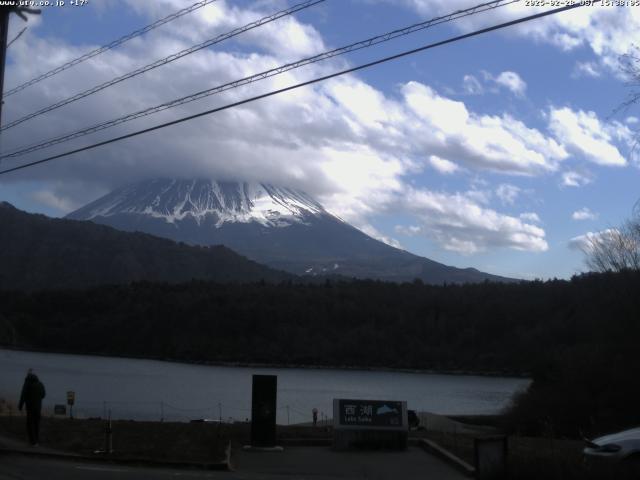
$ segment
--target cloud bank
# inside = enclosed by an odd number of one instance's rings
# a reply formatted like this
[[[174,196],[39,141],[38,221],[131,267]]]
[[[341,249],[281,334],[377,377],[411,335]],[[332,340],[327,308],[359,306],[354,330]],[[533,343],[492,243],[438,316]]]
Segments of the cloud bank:
[[[592,113],[560,106],[549,111],[547,131],[533,127],[507,113],[488,115],[444,94],[426,83],[408,80],[385,93],[354,74],[221,112],[191,122],[7,176],[1,182],[43,181],[48,186],[33,197],[64,212],[123,184],[152,177],[209,177],[225,180],[263,181],[302,189],[317,197],[335,214],[388,243],[399,246],[399,242],[376,231],[370,221],[378,215],[390,212],[409,214],[415,221],[400,234],[422,235],[447,250],[471,254],[497,248],[542,252],[549,248],[536,213],[506,214],[488,206],[489,198],[477,192],[433,190],[410,183],[411,176],[425,171],[449,177],[472,172],[529,177],[556,174],[572,155],[581,155],[603,166],[623,166],[627,161],[614,144],[627,139]],[[290,17],[250,32],[233,41],[190,56],[34,120],[26,127],[10,131],[5,150],[34,142],[34,131],[39,139],[57,135],[249,75],[331,48],[315,27]],[[4,115],[9,121],[212,36],[240,26],[274,11],[272,1],[241,8],[221,0],[190,15],[188,28],[179,20],[59,75],[47,82],[7,99]],[[135,121],[46,151],[55,153],[229,103],[323,75],[348,64],[344,59],[334,59]],[[35,27],[25,33],[27,40],[12,47],[6,82],[8,89],[97,46],[70,44],[59,38],[44,38]],[[172,0],[141,2],[129,0],[124,4],[152,20],[182,4]],[[516,72],[506,71],[490,77],[492,83],[523,97],[527,84]],[[495,194],[505,205],[514,206],[520,190],[504,182]],[[455,8],[456,1],[415,2],[410,4],[420,11]],[[587,178],[572,170],[562,173],[565,185],[585,185]],[[558,33],[577,35],[568,25],[550,22],[545,28]],[[469,88],[485,88],[474,78],[468,78]],[[120,8],[124,3],[115,2],[101,8]],[[20,161],[39,159],[43,154],[33,154]],[[18,163],[13,159],[2,164],[8,166]]]

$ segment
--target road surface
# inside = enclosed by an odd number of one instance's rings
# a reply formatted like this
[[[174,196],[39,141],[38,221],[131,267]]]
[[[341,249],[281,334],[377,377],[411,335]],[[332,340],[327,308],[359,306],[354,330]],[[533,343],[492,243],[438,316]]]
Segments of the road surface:
[[[375,480],[398,479],[408,480],[430,478],[441,480],[462,480],[466,477],[438,459],[417,448],[410,448],[405,452],[334,452],[324,447],[291,447],[282,452],[236,452],[233,458],[234,471],[228,472],[135,467],[108,463],[91,463],[66,459],[62,460],[10,454],[0,455],[0,480],[68,480],[93,479],[97,480],[198,479],[252,480],[282,480],[303,479],[324,480],[371,479]]]
[[[179,479],[211,479],[234,478],[228,476],[228,472],[208,472],[189,470],[181,470],[133,467],[114,464],[91,463],[53,459],[47,459],[29,456],[8,454],[0,456],[0,480],[82,480],[86,479],[107,480],[139,480],[156,479],[160,480]]]

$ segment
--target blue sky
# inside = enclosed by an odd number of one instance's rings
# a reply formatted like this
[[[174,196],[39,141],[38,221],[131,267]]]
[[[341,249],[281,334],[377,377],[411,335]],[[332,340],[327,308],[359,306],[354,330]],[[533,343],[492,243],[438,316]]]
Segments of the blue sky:
[[[640,41],[640,7],[586,7],[439,48],[175,128],[0,177],[0,198],[29,211],[61,216],[124,183],[155,176],[201,176],[271,182],[308,190],[333,212],[377,238],[444,263],[525,278],[568,277],[585,269],[578,245],[588,232],[600,232],[626,219],[640,196],[638,161],[634,156],[633,143],[640,113],[636,107],[613,113],[631,91],[619,67],[619,57]],[[331,0],[193,55],[3,132],[3,151],[127,113],[303,57],[476,4],[467,0]],[[286,1],[227,1],[214,3],[79,66],[6,99],[2,122],[7,122],[169,54],[294,4]],[[80,7],[44,8],[42,17],[31,19],[26,33],[10,47],[5,84],[7,89],[193,2],[186,0],[102,0]],[[537,11],[519,2],[294,72],[140,120],[45,151],[53,153],[225,103]],[[3,167],[41,158],[41,152],[3,161]],[[20,19],[12,19],[10,38],[23,27]]]

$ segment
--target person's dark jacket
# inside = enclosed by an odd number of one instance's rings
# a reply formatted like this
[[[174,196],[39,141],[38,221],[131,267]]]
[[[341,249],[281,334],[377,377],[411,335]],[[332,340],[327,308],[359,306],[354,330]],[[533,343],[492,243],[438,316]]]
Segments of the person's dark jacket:
[[[44,398],[46,394],[44,386],[39,380],[37,376],[33,374],[29,374],[26,378],[23,386],[19,403],[19,409],[20,411],[25,404],[26,406],[27,412],[40,412],[43,398]]]

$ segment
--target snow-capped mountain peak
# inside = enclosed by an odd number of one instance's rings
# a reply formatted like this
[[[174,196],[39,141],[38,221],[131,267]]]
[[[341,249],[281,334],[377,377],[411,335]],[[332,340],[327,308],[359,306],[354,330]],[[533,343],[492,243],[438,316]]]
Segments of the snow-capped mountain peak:
[[[345,277],[370,278],[397,281],[411,281],[417,277],[430,283],[481,281],[501,278],[473,270],[451,267],[392,247],[374,239],[325,210],[320,204],[304,192],[263,183],[159,179],[142,182],[115,190],[67,216],[75,220],[88,220],[125,231],[146,233],[193,245],[224,245],[254,261],[299,275],[341,275]]]
[[[263,183],[233,182],[221,182],[213,180],[190,180],[156,179],[120,188],[75,212],[69,217],[90,220],[100,217],[109,217],[120,214],[135,214],[163,220],[171,224],[192,218],[199,226],[205,219],[211,219],[217,228],[226,223],[247,223],[256,222],[265,227],[285,227],[295,223],[304,223],[308,217],[327,214],[323,207],[304,192]]]

